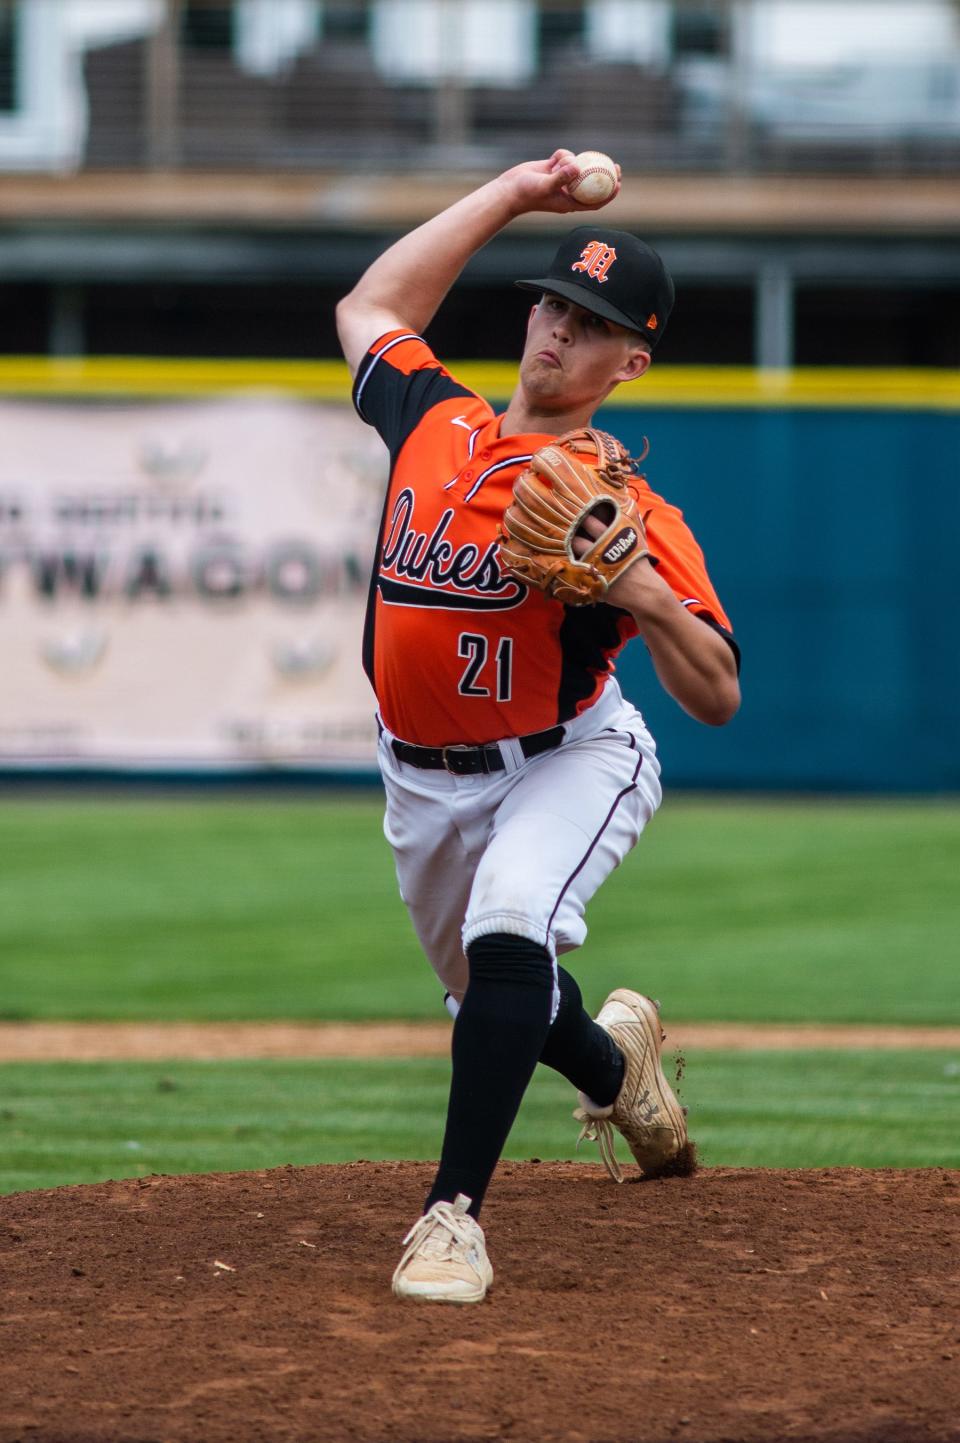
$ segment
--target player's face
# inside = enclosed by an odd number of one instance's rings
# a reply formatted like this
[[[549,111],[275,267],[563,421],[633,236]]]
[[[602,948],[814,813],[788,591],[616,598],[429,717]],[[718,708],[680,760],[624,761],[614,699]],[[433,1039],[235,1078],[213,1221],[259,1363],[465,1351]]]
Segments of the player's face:
[[[557,295],[546,293],[531,313],[520,371],[521,382],[528,398],[547,410],[563,410],[598,404],[617,383],[642,375],[650,363],[650,354],[638,341],[637,333],[584,309]]]

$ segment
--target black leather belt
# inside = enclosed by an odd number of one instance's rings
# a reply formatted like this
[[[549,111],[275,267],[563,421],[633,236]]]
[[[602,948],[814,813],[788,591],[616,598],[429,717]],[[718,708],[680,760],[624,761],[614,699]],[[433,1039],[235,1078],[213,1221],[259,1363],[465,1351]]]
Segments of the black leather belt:
[[[487,774],[505,770],[505,763],[499,745],[495,743],[482,746],[454,745],[433,748],[414,745],[392,738],[390,745],[399,760],[422,769],[443,769],[455,775]],[[528,759],[554,748],[562,742],[565,732],[564,726],[558,726],[518,738],[524,757]]]

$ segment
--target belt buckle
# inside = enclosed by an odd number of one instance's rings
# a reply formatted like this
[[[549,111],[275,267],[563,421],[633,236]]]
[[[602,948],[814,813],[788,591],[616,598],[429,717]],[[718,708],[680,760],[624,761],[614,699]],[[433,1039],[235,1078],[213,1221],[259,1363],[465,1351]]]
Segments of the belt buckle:
[[[465,773],[456,770],[450,763],[448,757],[448,753],[464,753],[476,751],[478,748],[465,744],[451,744],[441,748],[441,753],[443,765],[448,774],[459,776]]]

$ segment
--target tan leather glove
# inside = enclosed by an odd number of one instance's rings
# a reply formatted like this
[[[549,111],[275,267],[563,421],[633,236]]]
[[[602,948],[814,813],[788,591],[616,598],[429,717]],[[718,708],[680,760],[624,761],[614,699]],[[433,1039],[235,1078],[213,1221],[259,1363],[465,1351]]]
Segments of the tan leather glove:
[[[537,452],[514,484],[514,499],[504,514],[499,550],[501,562],[511,574],[568,606],[582,606],[602,601],[614,580],[638,560],[650,554],[635,495],[629,486],[633,476],[631,459],[617,439],[591,427],[563,434]],[[605,529],[581,556],[576,556],[572,543],[589,515],[596,517]]]

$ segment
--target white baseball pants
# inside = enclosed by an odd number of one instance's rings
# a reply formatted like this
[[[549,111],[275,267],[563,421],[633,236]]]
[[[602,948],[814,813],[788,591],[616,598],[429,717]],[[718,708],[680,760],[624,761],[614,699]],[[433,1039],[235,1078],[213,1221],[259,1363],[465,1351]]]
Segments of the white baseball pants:
[[[624,699],[612,678],[595,706],[565,725],[565,738],[557,748],[527,760],[514,738],[499,743],[507,769],[489,775],[461,776],[399,762],[390,745],[392,734],[385,729],[380,739],[379,758],[387,799],[384,833],[394,852],[399,888],[424,952],[446,991],[460,1002],[469,980],[465,949],[478,937],[495,933],[512,933],[546,946],[553,958],[581,945],[586,937],[585,908],[595,892],[633,846],[662,800],[655,744],[638,711]]]

